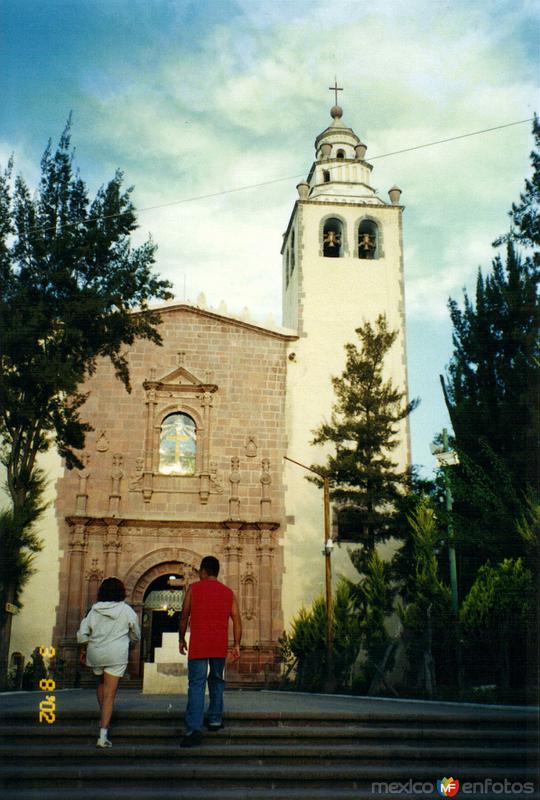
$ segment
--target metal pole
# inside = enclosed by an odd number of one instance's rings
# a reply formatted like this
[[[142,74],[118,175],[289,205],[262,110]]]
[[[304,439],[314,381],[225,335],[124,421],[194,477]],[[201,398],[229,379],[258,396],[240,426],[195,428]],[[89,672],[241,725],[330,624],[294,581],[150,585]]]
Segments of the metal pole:
[[[444,472],[446,505],[446,509],[448,513],[448,524],[447,528],[448,532],[449,562],[451,591],[451,607],[454,618],[457,618],[458,612],[458,594],[457,573],[454,532],[451,518],[451,514],[453,503],[449,480],[445,468]],[[449,452],[448,437],[448,432],[445,427],[443,430],[443,452]]]
[[[323,480],[324,500],[324,539],[325,571],[326,595],[326,634],[327,656],[327,692],[334,689],[333,641],[333,611],[332,588],[331,550],[328,544],[331,540],[330,521],[330,507],[329,482],[326,476]]]

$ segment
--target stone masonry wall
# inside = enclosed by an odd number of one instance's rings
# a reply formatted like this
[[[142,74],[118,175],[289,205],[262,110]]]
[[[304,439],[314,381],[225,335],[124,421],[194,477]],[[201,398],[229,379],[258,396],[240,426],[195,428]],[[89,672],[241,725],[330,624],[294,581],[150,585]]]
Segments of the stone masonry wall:
[[[244,625],[244,647],[237,677],[241,680],[259,680],[274,662],[276,642],[284,627],[281,603],[283,557],[279,539],[284,523],[282,464],[286,450],[285,417],[286,346],[291,337],[184,305],[162,309],[162,348],[143,340],[134,344],[128,355],[132,392],[125,391],[109,362],[103,361],[84,389],[90,393],[81,413],[95,429],[87,434],[83,470],[65,471],[58,484],[57,513],[60,530],[60,600],[54,637],[66,662],[66,686],[77,680],[75,633],[82,617],[94,600],[101,578],[115,574],[127,584],[128,600],[141,615],[144,591],[156,577],[174,572],[192,581],[202,556],[214,553],[222,563],[220,578],[238,594]],[[188,413],[197,424],[197,450],[195,475],[186,477],[159,474],[159,436],[162,418],[176,411]],[[139,647],[132,652],[130,672],[139,675]]]

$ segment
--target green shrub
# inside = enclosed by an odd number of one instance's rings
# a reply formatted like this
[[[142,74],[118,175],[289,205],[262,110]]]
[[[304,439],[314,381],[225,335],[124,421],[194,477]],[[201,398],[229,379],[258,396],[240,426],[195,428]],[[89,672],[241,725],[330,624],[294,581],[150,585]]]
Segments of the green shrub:
[[[302,608],[293,620],[290,634],[283,637],[281,644],[282,658],[289,663],[291,658],[296,659],[295,689],[307,691],[321,691],[326,686],[327,660],[326,627],[326,600],[320,597],[315,600],[310,609]],[[349,583],[343,580],[338,583],[333,603],[333,649],[334,665],[333,676],[336,690],[344,690],[350,687],[352,667],[360,649],[360,631],[359,620],[351,596]]]
[[[523,564],[521,559],[506,559],[497,565],[486,564],[479,569],[476,579],[461,608],[460,621],[464,645],[464,659],[468,674],[474,682],[495,683],[503,688],[524,686],[526,682],[527,629],[529,624],[534,624],[535,612],[533,599],[534,589],[532,574]]]

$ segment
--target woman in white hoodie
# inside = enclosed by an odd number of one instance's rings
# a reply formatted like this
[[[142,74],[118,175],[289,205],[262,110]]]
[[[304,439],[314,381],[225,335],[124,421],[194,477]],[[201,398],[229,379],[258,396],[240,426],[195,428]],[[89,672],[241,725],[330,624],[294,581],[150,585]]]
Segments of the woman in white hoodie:
[[[77,642],[85,647],[86,652],[81,652],[81,663],[86,663],[101,680],[97,687],[97,698],[101,711],[100,736],[97,742],[98,747],[112,747],[108,736],[108,729],[111,717],[116,693],[120,679],[124,675],[128,662],[130,641],[135,642],[140,639],[140,630],[137,616],[131,607],[125,603],[126,590],[121,580],[115,577],[105,578],[99,589],[97,601],[83,620],[77,633]]]

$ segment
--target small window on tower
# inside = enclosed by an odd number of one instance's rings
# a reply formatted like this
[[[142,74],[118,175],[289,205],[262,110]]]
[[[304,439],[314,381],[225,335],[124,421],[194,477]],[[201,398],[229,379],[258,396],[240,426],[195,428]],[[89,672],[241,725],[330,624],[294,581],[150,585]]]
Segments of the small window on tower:
[[[337,159],[339,159],[343,160],[345,157],[345,153],[343,149],[339,149],[336,155]]]
[[[323,170],[323,178],[324,182],[329,182],[330,180],[330,172],[327,170]]]
[[[359,225],[358,232],[358,257],[362,259],[373,259],[377,257],[378,233],[378,227],[372,220],[365,220]]]
[[[290,250],[291,255],[290,270],[290,277],[293,274],[295,266],[295,233],[293,229],[291,236],[291,252]]]
[[[326,257],[342,257],[342,223],[337,218],[330,218],[324,223],[323,234],[323,255]]]

